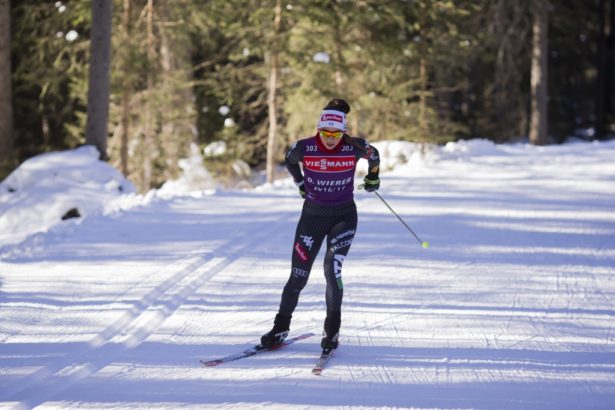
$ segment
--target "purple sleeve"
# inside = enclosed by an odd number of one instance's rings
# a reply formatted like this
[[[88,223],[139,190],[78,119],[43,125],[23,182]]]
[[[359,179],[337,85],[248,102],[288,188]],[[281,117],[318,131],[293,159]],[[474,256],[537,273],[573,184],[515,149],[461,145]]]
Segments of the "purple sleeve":
[[[379,174],[379,169],[380,159],[378,150],[375,147],[368,144],[372,151],[369,157],[367,158],[368,162],[368,174],[371,179],[377,178]]]
[[[304,178],[300,167],[299,162],[303,161],[303,147],[300,141],[292,146],[287,153],[286,156],[285,162],[287,169],[293,178],[296,183],[300,183]]]
[[[354,138],[360,147],[358,158],[363,158],[368,160],[368,177],[372,179],[376,179],[379,174],[379,169],[380,159],[378,150],[373,146],[368,143],[365,139],[359,138]]]

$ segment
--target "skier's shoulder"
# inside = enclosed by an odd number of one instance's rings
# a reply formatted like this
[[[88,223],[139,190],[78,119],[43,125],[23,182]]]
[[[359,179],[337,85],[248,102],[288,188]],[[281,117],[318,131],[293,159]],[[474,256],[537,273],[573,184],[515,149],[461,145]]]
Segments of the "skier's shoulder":
[[[366,148],[370,146],[367,140],[363,138],[359,137],[355,137],[348,134],[344,134],[343,139],[344,143],[355,147]]]
[[[317,136],[315,136],[313,135],[299,140],[298,142],[302,144],[302,146],[304,146],[313,145],[317,143]]]
[[[370,145],[368,141],[364,138],[358,137],[350,137],[352,138],[358,143],[362,146],[366,148],[370,147]]]
[[[359,157],[364,158],[371,158],[375,152],[377,156],[377,152],[376,148],[371,145],[366,139],[359,137],[355,137],[345,134],[344,137],[344,142],[349,145],[353,146],[359,149],[357,153]]]
[[[312,136],[313,137],[308,137],[300,139],[293,143],[288,152],[293,151],[297,151],[301,152],[305,150],[305,147],[316,144],[316,137]]]
[[[302,161],[305,153],[308,149],[305,147],[315,142],[311,141],[312,137],[300,139],[293,143],[286,153],[286,157],[287,161],[294,162],[292,163]]]

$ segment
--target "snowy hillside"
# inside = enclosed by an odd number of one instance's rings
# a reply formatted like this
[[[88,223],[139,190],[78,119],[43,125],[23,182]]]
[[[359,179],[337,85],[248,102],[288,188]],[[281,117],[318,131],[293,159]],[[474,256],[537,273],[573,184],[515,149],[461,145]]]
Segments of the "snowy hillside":
[[[145,409],[210,408],[221,409],[428,408],[457,409],[615,409],[615,143],[574,143],[558,146],[494,145],[484,140],[449,144],[425,156],[386,144],[380,147],[391,170],[383,173],[380,193],[430,247],[424,250],[374,194],[356,191],[359,220],[357,236],[344,265],[345,296],[339,349],[321,377],[310,374],[320,350],[318,334],[280,350],[210,368],[201,367],[198,359],[213,359],[241,351],[253,345],[271,326],[289,270],[293,234],[302,203],[291,182],[282,181],[250,191],[202,191],[187,195],[135,195],[128,181],[108,169],[93,170],[87,152],[72,152],[72,161],[42,158],[0,183],[0,408]],[[292,322],[291,334],[320,333],[325,312],[322,258],[315,265]],[[81,218],[60,219],[74,203],[82,212]]]
[[[19,242],[35,233],[46,231],[62,221],[78,215],[82,217],[103,212],[116,198],[135,191],[135,187],[116,170],[107,164],[98,160],[98,151],[92,146],[85,146],[71,151],[46,153],[30,159],[26,161],[0,184],[0,245]]]

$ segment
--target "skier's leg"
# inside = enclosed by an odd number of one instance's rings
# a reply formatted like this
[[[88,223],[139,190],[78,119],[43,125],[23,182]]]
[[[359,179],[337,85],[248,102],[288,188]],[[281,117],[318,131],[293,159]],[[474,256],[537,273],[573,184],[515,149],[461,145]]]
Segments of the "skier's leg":
[[[342,221],[336,223],[327,236],[327,250],[325,255],[324,268],[325,276],[327,284],[326,292],[327,314],[324,326],[324,336],[321,344],[323,348],[333,348],[337,347],[337,340],[341,323],[341,310],[343,295],[342,268],[343,262],[349,250],[356,231],[357,223],[356,209]]]
[[[281,343],[287,336],[289,331],[292,315],[297,305],[300,292],[304,288],[307,283],[312,266],[315,259],[326,234],[326,228],[311,216],[304,211],[298,223],[293,244],[291,274],[283,290],[278,314],[276,316],[272,330],[261,337],[261,343],[266,346],[274,346]]]
[[[298,223],[293,244],[291,274],[283,290],[279,311],[279,313],[287,316],[291,316],[297,306],[299,295],[307,283],[314,261],[316,258],[326,234],[326,228],[320,220],[311,215],[304,212],[301,217]]]

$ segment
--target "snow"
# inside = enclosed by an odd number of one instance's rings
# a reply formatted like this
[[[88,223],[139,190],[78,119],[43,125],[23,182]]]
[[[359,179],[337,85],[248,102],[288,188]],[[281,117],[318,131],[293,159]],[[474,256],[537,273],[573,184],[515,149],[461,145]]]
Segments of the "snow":
[[[227,152],[227,147],[225,142],[223,141],[216,141],[207,145],[204,149],[204,155],[207,157],[213,157],[223,155]]]
[[[106,206],[113,207],[113,200],[136,191],[134,186],[115,169],[107,164],[98,160],[98,151],[92,146],[85,146],[72,151],[48,153],[29,159],[0,183],[0,245],[19,242],[37,232],[45,232],[58,223],[67,212],[74,208],[83,216],[104,212]]]
[[[181,159],[178,164],[183,173],[178,179],[165,182],[157,193],[164,197],[172,197],[181,194],[190,194],[197,191],[215,190],[217,186],[216,182],[207,169],[203,166],[203,157],[200,153],[197,144],[191,144],[191,154],[189,158]]]
[[[282,349],[211,368],[200,367],[198,359],[215,359],[250,347],[271,325],[289,269],[292,239],[302,203],[290,178],[252,190],[232,191],[204,189],[188,193],[188,177],[174,190],[137,195],[121,175],[96,160],[89,148],[46,154],[26,162],[0,185],[0,408],[83,409],[255,409],[395,408],[486,409],[615,409],[615,163],[615,142],[579,142],[543,147],[520,144],[497,145],[476,139],[422,152],[420,147],[392,141],[379,145],[387,164],[380,193],[430,248],[424,250],[374,194],[356,191],[360,227],[344,267],[345,298],[339,350],[321,376],[310,374],[320,350],[318,335]],[[321,254],[293,318],[291,333],[321,332],[325,310]],[[64,221],[59,219],[68,208],[77,206],[84,216]],[[192,158],[183,165],[199,175]]]

